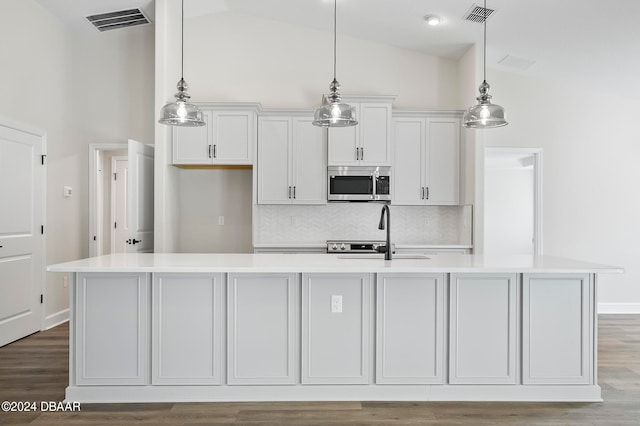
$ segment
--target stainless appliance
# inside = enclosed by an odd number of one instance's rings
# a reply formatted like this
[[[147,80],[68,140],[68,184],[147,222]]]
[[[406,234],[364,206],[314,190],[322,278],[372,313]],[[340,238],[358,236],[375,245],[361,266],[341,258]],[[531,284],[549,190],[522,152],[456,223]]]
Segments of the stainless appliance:
[[[335,240],[327,241],[327,253],[363,254],[377,254],[381,253],[380,248],[385,248],[385,241],[353,241]]]
[[[359,166],[328,166],[328,201],[391,201],[390,188],[390,167],[384,166],[377,167]]]

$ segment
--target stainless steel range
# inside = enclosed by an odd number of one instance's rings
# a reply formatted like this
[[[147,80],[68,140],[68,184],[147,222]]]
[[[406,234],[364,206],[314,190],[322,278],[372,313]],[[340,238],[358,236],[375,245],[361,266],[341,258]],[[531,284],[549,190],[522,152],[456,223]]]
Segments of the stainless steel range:
[[[327,242],[327,253],[364,254],[374,254],[381,253],[377,250],[381,247],[385,247],[385,241],[359,241],[331,240]]]

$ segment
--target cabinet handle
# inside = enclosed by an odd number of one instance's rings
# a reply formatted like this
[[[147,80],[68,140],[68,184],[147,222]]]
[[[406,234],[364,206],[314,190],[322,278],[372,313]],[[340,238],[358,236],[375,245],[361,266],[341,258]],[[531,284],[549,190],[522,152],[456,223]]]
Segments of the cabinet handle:
[[[424,199],[424,195],[425,191],[424,189],[426,188],[422,187],[421,188],[421,199]]]
[[[293,198],[296,199],[296,186],[293,186]]]
[[[364,160],[364,148],[362,148],[364,147],[360,148],[360,160]]]
[[[428,201],[429,197],[429,187],[426,187],[426,198]]]
[[[356,160],[359,160],[359,149],[360,148],[356,147]]]
[[[212,158],[212,145],[208,145],[208,157],[211,158]]]
[[[215,143],[213,146],[213,157],[216,158],[217,158],[217,146]]]
[[[291,186],[289,186],[288,189],[288,199],[291,199]]]

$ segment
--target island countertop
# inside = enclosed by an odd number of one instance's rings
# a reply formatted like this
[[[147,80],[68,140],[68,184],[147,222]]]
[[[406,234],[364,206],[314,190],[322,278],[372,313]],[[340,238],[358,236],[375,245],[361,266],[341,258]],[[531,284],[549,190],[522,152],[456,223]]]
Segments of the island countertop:
[[[420,258],[398,255],[390,261],[374,257],[362,257],[358,255],[322,254],[266,254],[202,254],[180,253],[131,253],[129,254],[112,254],[52,265],[46,269],[51,272],[148,272],[177,273],[194,272],[202,273],[217,272],[416,272],[435,272],[460,273],[479,272],[502,273],[620,273],[624,270],[619,267],[587,262],[571,259],[549,256],[510,255],[490,256],[455,254],[438,254]]]

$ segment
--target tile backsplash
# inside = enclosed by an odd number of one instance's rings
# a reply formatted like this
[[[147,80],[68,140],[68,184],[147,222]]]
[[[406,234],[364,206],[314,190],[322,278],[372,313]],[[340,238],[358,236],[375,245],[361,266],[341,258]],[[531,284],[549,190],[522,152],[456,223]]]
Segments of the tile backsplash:
[[[283,243],[323,243],[327,240],[336,239],[367,240],[384,240],[386,231],[378,230],[378,225],[382,205],[377,203],[329,203],[325,205],[255,205],[256,220],[254,230],[254,244]],[[472,240],[472,206],[390,206],[391,214],[391,233],[394,244],[417,245],[470,245]]]

